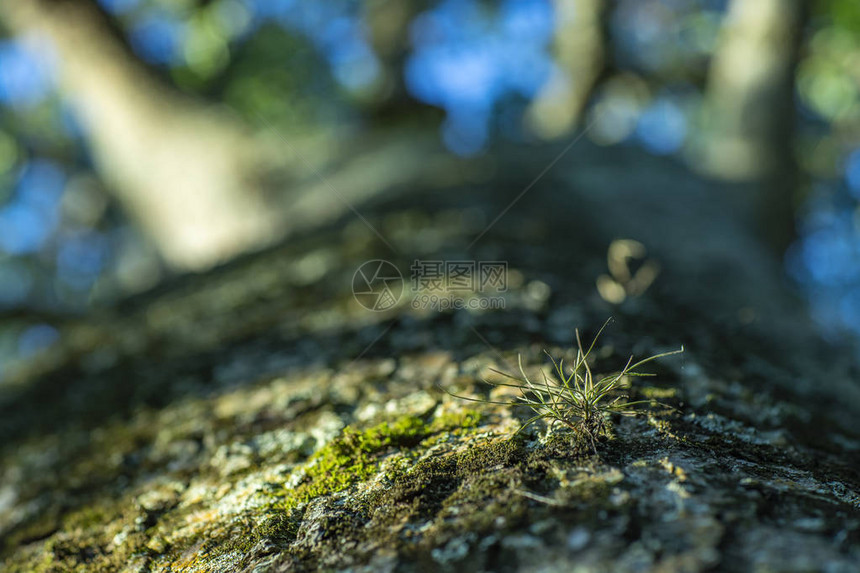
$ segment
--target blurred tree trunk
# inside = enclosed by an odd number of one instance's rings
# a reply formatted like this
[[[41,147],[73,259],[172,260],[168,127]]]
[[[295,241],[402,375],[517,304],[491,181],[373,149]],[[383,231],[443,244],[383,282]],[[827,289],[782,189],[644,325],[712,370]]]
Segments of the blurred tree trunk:
[[[132,53],[112,20],[93,0],[0,0],[0,16],[16,34],[44,34],[57,50],[62,93],[69,99],[85,129],[85,136],[98,170],[129,214],[153,240],[163,257],[176,269],[202,269],[343,215],[357,204],[384,189],[437,172],[448,159],[440,157],[438,139],[412,130],[364,134],[360,145],[349,145],[342,141],[316,137],[315,141],[288,139],[276,133],[254,134],[225,108],[192,99],[161,80]],[[336,163],[336,172],[322,176],[328,165]],[[378,24],[380,6],[369,8]],[[377,31],[381,43],[391,29]],[[408,9],[400,15],[409,18]]]
[[[84,128],[96,166],[126,209],[153,238],[164,258],[176,268],[201,268],[226,259],[250,247],[268,242],[279,235],[283,210],[277,208],[277,199],[264,189],[263,179],[271,164],[241,124],[223,110],[186,97],[159,80],[130,51],[108,17],[93,0],[4,0],[0,5],[0,16],[15,33],[47,36],[56,51],[62,90],[72,103]]]
[[[547,140],[563,137],[577,127],[595,86],[605,67],[607,49],[604,31],[604,17],[606,8],[604,0],[555,0],[556,26],[553,48],[556,62],[560,70],[544,87],[529,108],[527,120],[535,133]]]
[[[703,153],[703,167],[709,174],[730,180],[754,182],[760,189],[753,201],[767,240],[778,249],[783,250],[794,236],[793,212],[799,174],[791,145],[794,126],[794,76],[804,19],[803,4],[798,0],[733,0],[730,4],[718,47],[711,66],[706,98],[706,106],[711,133]]]
[[[371,46],[381,62],[381,73],[382,77],[370,102],[373,111],[378,114],[403,113],[414,113],[414,105],[407,93],[403,75],[403,70],[410,47],[410,24],[416,15],[426,8],[428,3],[426,0],[366,0],[362,6],[362,19],[365,26]]]

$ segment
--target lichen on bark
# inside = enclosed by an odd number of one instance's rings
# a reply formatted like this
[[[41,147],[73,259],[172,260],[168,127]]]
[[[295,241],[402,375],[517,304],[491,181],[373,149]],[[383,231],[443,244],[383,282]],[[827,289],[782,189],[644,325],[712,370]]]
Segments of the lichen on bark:
[[[760,249],[742,232],[684,243],[684,228],[710,228],[719,209],[690,210],[683,226],[612,215],[613,205],[638,200],[623,182],[578,199],[606,216],[598,222],[565,205],[548,214],[536,189],[533,208],[514,209],[487,237],[486,259],[505,252],[512,278],[503,311],[420,312],[404,308],[373,315],[358,307],[348,290],[355,267],[379,256],[372,233],[362,227],[332,228],[143,297],[115,311],[68,327],[60,344],[9,378],[0,405],[0,567],[5,571],[358,571],[557,570],[612,571],[807,570],[854,571],[860,555],[860,446],[848,359],[818,343],[795,300],[778,288]],[[611,434],[597,444],[597,455],[578,435],[536,426],[512,439],[528,412],[492,404],[464,403],[442,391],[493,398],[480,378],[522,355],[527,368],[539,368],[544,347],[554,356],[569,354],[577,325],[590,337],[610,313],[617,319],[594,350],[608,371],[622,367],[628,355],[647,356],[686,345],[685,354],[653,365],[657,377],[633,379],[630,399],[660,399],[678,410],[648,410],[638,417],[612,419]],[[617,307],[602,301],[594,290],[606,247],[622,223],[627,232],[650,244],[665,270],[648,292]],[[444,210],[387,214],[375,220],[402,248],[402,266],[426,253],[426,244],[443,245],[463,257],[474,231],[452,215],[449,196]],[[529,247],[529,233],[545,231],[566,249],[548,253],[546,236]],[[738,322],[739,303],[755,308],[761,324]],[[653,212],[680,210],[689,187]],[[301,271],[311,258],[317,266],[312,277]],[[427,226],[420,238],[414,232],[415,219]],[[737,258],[723,256],[727,240]]]

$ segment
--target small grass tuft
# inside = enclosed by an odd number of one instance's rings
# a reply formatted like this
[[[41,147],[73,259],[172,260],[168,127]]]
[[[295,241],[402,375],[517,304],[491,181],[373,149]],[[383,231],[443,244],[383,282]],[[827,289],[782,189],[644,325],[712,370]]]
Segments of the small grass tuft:
[[[549,376],[541,369],[543,380],[536,383],[531,381],[524,371],[521,356],[517,356],[520,377],[491,368],[510,382],[495,382],[483,379],[488,385],[517,389],[519,393],[512,402],[501,402],[450,394],[458,398],[473,401],[510,406],[526,405],[536,414],[521,425],[514,436],[538,420],[549,420],[551,430],[557,423],[584,435],[590,442],[596,454],[596,439],[607,434],[607,422],[610,414],[633,415],[640,413],[635,407],[646,404],[667,406],[653,399],[628,401],[628,396],[621,392],[626,377],[649,376],[654,374],[637,371],[639,367],[654,360],[683,352],[683,346],[678,350],[657,354],[634,363],[632,355],[622,370],[595,380],[588,358],[598,339],[611,319],[608,319],[585,351],[577,328],[576,332],[577,352],[573,365],[566,368],[563,359],[557,360],[544,350],[553,365],[553,372]]]

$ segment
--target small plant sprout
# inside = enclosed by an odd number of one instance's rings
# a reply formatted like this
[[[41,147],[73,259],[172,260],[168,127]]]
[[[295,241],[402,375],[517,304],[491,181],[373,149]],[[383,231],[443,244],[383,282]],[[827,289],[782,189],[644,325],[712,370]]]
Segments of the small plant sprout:
[[[605,322],[585,351],[577,328],[576,333],[577,350],[574,364],[565,366],[563,359],[557,360],[544,350],[552,363],[553,371],[549,376],[541,369],[542,381],[533,382],[526,374],[522,364],[522,357],[518,356],[519,377],[492,368],[491,370],[509,380],[504,382],[483,381],[491,386],[513,388],[520,393],[510,402],[501,402],[451,394],[455,397],[468,400],[509,406],[526,405],[536,414],[524,422],[514,435],[540,420],[549,420],[550,430],[556,425],[562,425],[582,434],[588,438],[595,452],[597,438],[607,433],[607,421],[610,414],[637,415],[636,406],[662,404],[652,399],[647,400],[627,401],[628,397],[620,392],[625,383],[626,377],[653,376],[653,374],[638,371],[639,367],[653,360],[684,352],[683,346],[678,350],[657,354],[634,363],[632,355],[622,370],[595,380],[588,358],[602,332],[611,319]]]

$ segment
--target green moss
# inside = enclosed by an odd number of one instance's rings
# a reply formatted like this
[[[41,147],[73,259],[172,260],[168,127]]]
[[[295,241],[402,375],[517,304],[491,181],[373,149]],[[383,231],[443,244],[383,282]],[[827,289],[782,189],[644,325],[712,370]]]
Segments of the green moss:
[[[464,429],[477,427],[481,420],[482,416],[480,412],[470,409],[457,412],[443,414],[433,420],[429,426],[431,432],[437,432],[449,429],[455,432],[459,432],[461,428]]]
[[[47,538],[55,533],[61,527],[61,519],[56,511],[52,511],[26,524],[13,532],[6,537],[2,546],[0,547],[3,551],[2,555],[16,547]]]
[[[481,535],[500,527],[508,527],[522,518],[528,508],[528,500],[513,491],[512,485],[542,480],[543,470],[530,458],[520,440],[477,441],[464,448],[459,448],[447,454],[423,459],[395,480],[391,487],[375,490],[366,502],[374,508],[369,525],[361,530],[362,534],[376,540],[387,539],[406,555],[442,546],[450,539],[465,530]],[[414,524],[423,524],[420,535],[414,532]],[[413,524],[404,528],[403,523]]]
[[[110,521],[109,516],[101,507],[91,507],[87,506],[68,514],[63,518],[63,530],[72,531],[77,529],[86,530],[95,527],[101,526]]]
[[[266,514],[266,518],[260,525],[257,532],[259,537],[279,541],[289,541],[296,537],[298,530],[298,521],[280,512],[271,511]]]
[[[181,525],[188,510],[159,515],[157,527],[131,533],[121,547],[111,547],[111,540],[116,533],[139,517],[137,510],[127,514],[120,509],[133,506],[134,492],[120,500],[101,501],[95,498],[83,507],[51,515],[17,531],[10,549],[31,542],[30,550],[21,551],[4,565],[12,571],[118,571],[128,560],[185,566],[199,558],[210,560],[229,554],[250,555],[257,544],[264,540],[284,547],[296,538],[302,518],[303,504],[317,497],[341,491],[377,476],[393,484],[410,474],[418,458],[427,449],[422,445],[426,440],[447,439],[473,431],[480,424],[481,414],[471,409],[458,412],[450,412],[430,420],[410,415],[398,417],[369,427],[347,427],[341,434],[310,457],[302,466],[303,478],[295,488],[270,490],[268,504],[236,519],[232,526],[214,534],[208,530],[205,537],[191,536],[169,543],[163,533]],[[456,457],[456,463],[471,467],[495,463],[468,449]],[[363,503],[354,510],[364,516],[372,515],[372,508]],[[114,527],[103,529],[104,523],[115,523]]]
[[[307,481],[295,489],[287,505],[302,503],[320,495],[340,491],[355,483],[365,480],[373,475],[377,467],[373,454],[391,446],[413,444],[423,438],[427,428],[421,419],[411,416],[406,416],[390,424],[385,422],[362,432],[348,426],[342,434],[311,457],[306,472]]]
[[[305,480],[288,494],[283,506],[287,509],[291,509],[316,497],[344,490],[354,484],[365,481],[378,472],[377,454],[391,448],[412,448],[434,433],[477,427],[481,415],[471,409],[460,413],[442,415],[428,424],[418,417],[409,415],[362,430],[351,427],[345,428],[342,434],[313,455],[308,461],[305,472]]]
[[[554,458],[569,459],[577,458],[590,453],[590,445],[582,433],[562,430],[551,433],[547,436],[542,448],[545,453],[550,457]]]

